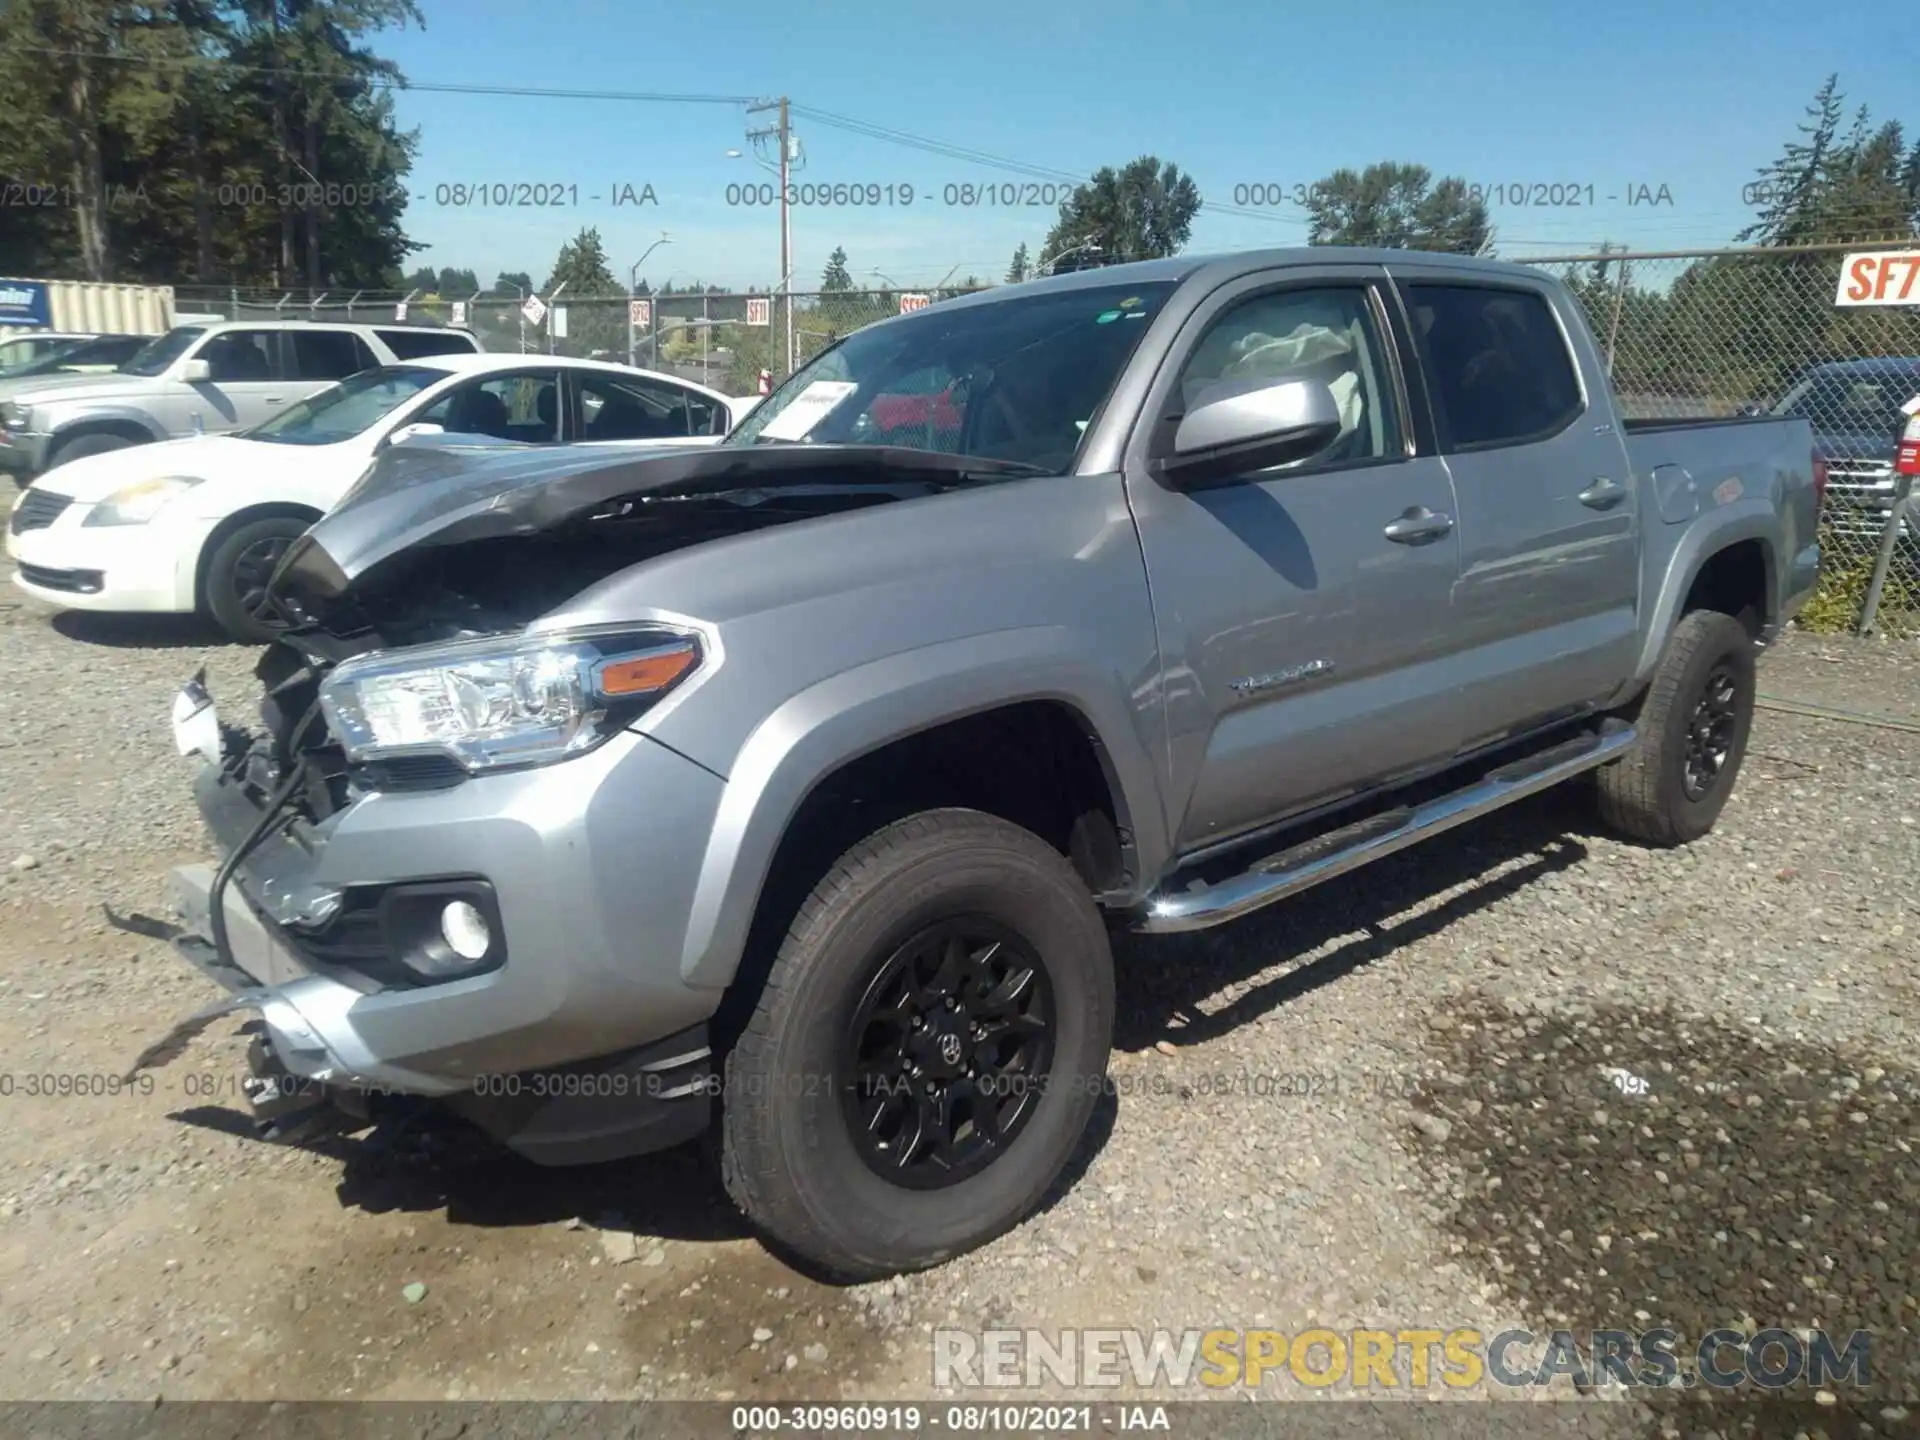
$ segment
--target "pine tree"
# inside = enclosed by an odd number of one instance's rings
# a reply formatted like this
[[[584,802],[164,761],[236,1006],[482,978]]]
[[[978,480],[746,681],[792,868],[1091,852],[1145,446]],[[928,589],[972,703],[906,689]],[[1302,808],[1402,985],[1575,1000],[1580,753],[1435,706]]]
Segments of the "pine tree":
[[[1015,250],[1005,278],[1007,283],[1021,283],[1029,277],[1030,269],[1028,248],[1023,241]]]

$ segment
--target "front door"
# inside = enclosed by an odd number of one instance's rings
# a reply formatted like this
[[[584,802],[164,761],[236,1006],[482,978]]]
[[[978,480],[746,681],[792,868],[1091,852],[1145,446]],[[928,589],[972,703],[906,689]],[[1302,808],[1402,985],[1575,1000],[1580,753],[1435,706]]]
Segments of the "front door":
[[[1376,266],[1333,265],[1275,271],[1226,285],[1190,317],[1149,396],[1144,424],[1129,442],[1126,480],[1144,551],[1162,652],[1170,738],[1168,794],[1179,848],[1196,850],[1424,762],[1438,741],[1419,723],[1407,673],[1446,650],[1458,563],[1452,488],[1439,457],[1418,453],[1383,272]],[[1253,378],[1317,378],[1330,388],[1344,418],[1341,435],[1318,456],[1245,475],[1217,488],[1182,492],[1151,471],[1189,405],[1212,382]]]
[[[264,421],[319,385],[297,383],[288,376],[282,353],[283,332],[269,329],[238,329],[221,332],[206,340],[192,357],[208,362],[209,379],[183,387],[191,393],[186,402],[187,420],[183,433],[218,433],[246,428]]]

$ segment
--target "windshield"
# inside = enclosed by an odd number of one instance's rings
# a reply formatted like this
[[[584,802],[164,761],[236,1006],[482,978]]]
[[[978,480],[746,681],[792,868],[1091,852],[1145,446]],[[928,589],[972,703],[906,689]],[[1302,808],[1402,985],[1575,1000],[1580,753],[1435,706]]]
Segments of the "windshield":
[[[159,376],[206,332],[203,327],[177,327],[152,341],[121,367],[121,373],[147,377]]]
[[[1891,367],[1813,375],[1796,387],[1775,407],[1774,415],[1808,419],[1815,431],[1853,434],[1890,434],[1898,430],[1905,420],[1900,407],[1920,392],[1920,366],[1910,369]]]
[[[66,354],[86,342],[76,339],[49,341],[35,337],[23,337],[0,343],[0,378],[19,376],[30,372],[50,358]]]
[[[86,367],[98,369],[115,369],[122,365],[143,347],[145,342],[137,337],[110,337],[87,341],[76,341],[65,343],[30,362],[24,363],[0,374],[15,376],[45,375],[76,371]]]
[[[448,372],[424,367],[389,366],[362,371],[315,394],[252,429],[241,432],[247,439],[297,445],[324,445],[347,440],[363,432],[429,386],[447,378]]]
[[[726,445],[778,443],[883,445],[1008,460],[1058,474],[1070,468],[1082,438],[1153,316],[1175,285],[1161,281],[1063,290],[946,309],[936,304],[908,319],[855,333],[805,366],[749,415]]]

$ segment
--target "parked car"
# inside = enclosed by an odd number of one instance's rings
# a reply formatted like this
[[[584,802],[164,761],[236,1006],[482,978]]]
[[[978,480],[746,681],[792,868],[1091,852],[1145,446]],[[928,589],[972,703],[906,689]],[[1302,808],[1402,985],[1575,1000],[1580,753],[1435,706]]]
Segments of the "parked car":
[[[1920,391],[1920,357],[1882,357],[1833,362],[1813,367],[1771,410],[1772,415],[1805,418],[1812,427],[1816,444],[1826,460],[1829,479],[1824,519],[1835,537],[1863,557],[1876,554],[1895,501],[1894,451],[1904,419],[1901,406]],[[1904,527],[1908,540],[1920,539],[1920,531],[1910,517]]]
[[[113,334],[97,336],[89,339],[74,339],[48,350],[37,358],[19,363],[0,371],[0,396],[6,395],[15,383],[45,376],[110,373],[118,369],[152,341],[150,336]]]
[[[0,378],[4,378],[16,370],[81,342],[97,338],[93,333],[56,332],[49,330],[36,330],[15,334],[0,332]]]
[[[23,487],[32,477],[76,459],[173,437],[224,433],[256,425],[329,383],[372,366],[438,354],[478,352],[481,347],[472,332],[454,328],[358,325],[281,321],[178,326],[154,340],[111,375],[49,376],[11,388],[0,399],[0,471],[9,471]]]
[[[224,859],[174,872],[184,951],[258,1017],[251,1084],[268,1137],[299,1140],[419,1104],[444,1104],[541,1164],[647,1152],[716,1125],[726,1187],[762,1231],[834,1273],[866,1277],[939,1262],[1017,1224],[1054,1186],[1102,1094],[1116,1002],[1109,927],[1174,933],[1223,923],[1558,782],[1593,772],[1601,810],[1623,833],[1671,847],[1712,827],[1739,773],[1754,705],[1756,655],[1814,587],[1819,468],[1805,419],[1626,425],[1572,294],[1536,269],[1432,253],[1305,249],[1122,265],[993,289],[862,329],[803,367],[717,449],[656,455],[386,452],[349,497],[289,548],[272,589],[295,625],[263,656],[261,725],[242,731],[194,679],[174,708],[179,746],[202,757],[196,795]],[[937,371],[959,428],[917,448],[858,443],[901,380]],[[173,1055],[211,1011],[181,1025],[148,1054]]]
[[[359,371],[246,430],[126,448],[69,462],[31,484],[11,514],[7,543],[19,588],[46,602],[69,608],[110,611],[206,612],[237,640],[258,642],[272,638],[280,626],[265,601],[264,584],[289,542],[346,493],[374,456],[394,443],[438,437],[471,445],[708,445],[717,443],[733,423],[727,398],[689,382],[611,364],[538,355],[436,354]]]

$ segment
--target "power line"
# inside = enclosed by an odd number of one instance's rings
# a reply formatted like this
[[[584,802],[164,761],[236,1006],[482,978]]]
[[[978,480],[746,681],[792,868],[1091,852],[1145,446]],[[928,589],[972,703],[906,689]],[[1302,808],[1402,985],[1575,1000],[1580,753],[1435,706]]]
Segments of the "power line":
[[[376,75],[354,77],[371,88],[426,92],[555,99],[608,100],[625,102],[747,105],[758,97],[748,95],[574,89],[413,81]],[[175,57],[72,50],[51,47],[15,46],[20,53],[180,69],[216,68],[270,76],[334,83],[342,79],[339,74],[246,64],[225,59],[211,60],[205,57]]]

